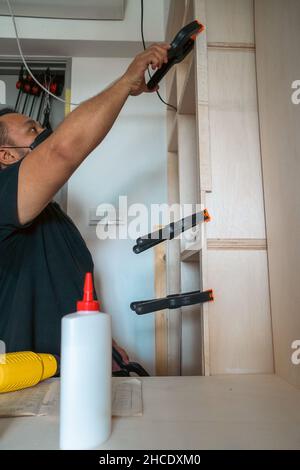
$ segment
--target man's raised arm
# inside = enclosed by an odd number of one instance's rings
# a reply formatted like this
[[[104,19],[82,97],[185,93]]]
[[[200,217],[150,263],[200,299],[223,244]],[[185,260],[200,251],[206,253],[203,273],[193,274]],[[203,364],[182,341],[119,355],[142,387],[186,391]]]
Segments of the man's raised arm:
[[[44,208],[82,162],[103,140],[113,125],[129,95],[135,96],[148,91],[145,82],[145,72],[151,64],[153,71],[167,61],[167,51],[170,46],[166,44],[155,44],[136,57],[123,76],[98,95],[87,100],[70,113],[49,138],[26,156],[21,163],[19,171],[18,194],[18,216],[21,224],[26,224],[35,218]]]

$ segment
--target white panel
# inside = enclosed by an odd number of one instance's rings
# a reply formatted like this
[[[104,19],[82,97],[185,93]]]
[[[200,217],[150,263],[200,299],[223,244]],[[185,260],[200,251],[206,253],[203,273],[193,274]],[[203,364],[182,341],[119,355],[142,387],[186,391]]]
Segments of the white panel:
[[[300,339],[300,252],[299,248],[300,234],[300,186],[299,182],[300,170],[300,104],[293,104],[291,99],[293,82],[300,79],[300,56],[299,52],[300,36],[299,22],[300,16],[300,0],[258,0],[256,4],[256,26],[257,48],[258,82],[262,151],[266,208],[266,218],[269,252],[270,284],[276,373],[300,389],[300,365],[293,364],[291,357],[296,350],[292,349],[292,343]]]
[[[209,43],[223,42],[228,43],[254,43],[253,10],[253,0],[206,0],[207,35]],[[201,17],[197,19],[201,21]]]
[[[211,374],[252,373],[273,373],[273,358],[270,311],[268,289],[267,257],[266,252],[260,251],[255,252],[237,251],[208,251],[208,283],[214,289],[215,301],[209,304],[210,356]]]
[[[209,95],[210,117],[212,176],[212,193],[207,195],[207,206],[212,217],[212,221],[207,225],[207,238],[265,238],[263,199],[258,117],[255,66],[255,56],[253,52],[225,51],[210,50],[209,55]]]
[[[200,178],[200,191],[211,191],[211,187],[212,183],[211,178],[210,138],[208,103],[208,74],[207,39],[206,30],[198,36],[196,43],[194,61],[195,59],[196,78],[195,76],[196,86],[196,93],[197,101],[196,118],[198,130],[198,140],[197,138]],[[202,23],[206,24],[206,15],[205,0],[197,0],[195,3],[195,16],[198,20],[201,18]]]

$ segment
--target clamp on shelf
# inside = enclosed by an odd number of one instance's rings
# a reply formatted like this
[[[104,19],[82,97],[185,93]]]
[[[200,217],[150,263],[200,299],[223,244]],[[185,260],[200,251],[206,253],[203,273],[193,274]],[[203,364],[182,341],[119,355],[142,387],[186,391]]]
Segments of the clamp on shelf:
[[[170,309],[176,309],[181,307],[193,305],[208,302],[214,300],[213,290],[208,290],[203,292],[199,291],[195,291],[186,293],[179,294],[169,295],[163,298],[132,302],[130,305],[131,310],[135,311],[136,314],[141,315],[150,313],[161,310]]]
[[[136,244],[133,248],[134,253],[138,254],[159,244],[167,240],[171,240],[175,238],[184,232],[194,227],[200,223],[209,222],[211,218],[207,210],[205,210],[186,217],[176,222],[172,222],[172,223],[156,231],[145,236],[141,237],[136,240]]]
[[[180,62],[191,52],[194,47],[194,43],[197,35],[202,32],[206,28],[201,23],[195,20],[182,28],[177,34],[171,43],[171,47],[168,51],[168,62],[155,72],[154,74],[147,84],[149,90],[153,89],[167,73],[171,68],[174,65]]]

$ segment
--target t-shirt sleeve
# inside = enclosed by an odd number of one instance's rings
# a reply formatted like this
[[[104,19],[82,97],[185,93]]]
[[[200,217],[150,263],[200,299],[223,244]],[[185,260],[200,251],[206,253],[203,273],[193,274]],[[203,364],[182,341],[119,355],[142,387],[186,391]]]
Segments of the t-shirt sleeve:
[[[18,215],[17,205],[18,189],[18,182],[19,170],[21,161],[19,161],[10,167],[4,170],[0,171],[0,241],[6,235],[18,229],[26,228],[30,224],[23,225],[19,222]]]

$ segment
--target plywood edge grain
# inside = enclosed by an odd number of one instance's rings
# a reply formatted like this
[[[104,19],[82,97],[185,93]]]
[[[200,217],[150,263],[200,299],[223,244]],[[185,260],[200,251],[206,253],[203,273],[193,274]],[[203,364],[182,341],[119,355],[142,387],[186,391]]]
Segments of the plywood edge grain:
[[[240,51],[248,51],[255,52],[256,48],[256,47],[254,43],[248,43],[218,42],[208,42],[207,46],[209,50],[210,49],[229,50],[235,51],[233,50]]]
[[[210,250],[267,250],[267,239],[254,239],[248,238],[250,239],[207,239],[207,248]]]
[[[168,325],[167,310],[155,312],[155,361],[156,375],[160,376],[164,376],[168,375]],[[157,245],[154,249],[155,271],[155,292],[156,298],[166,297],[166,248],[164,243]]]

